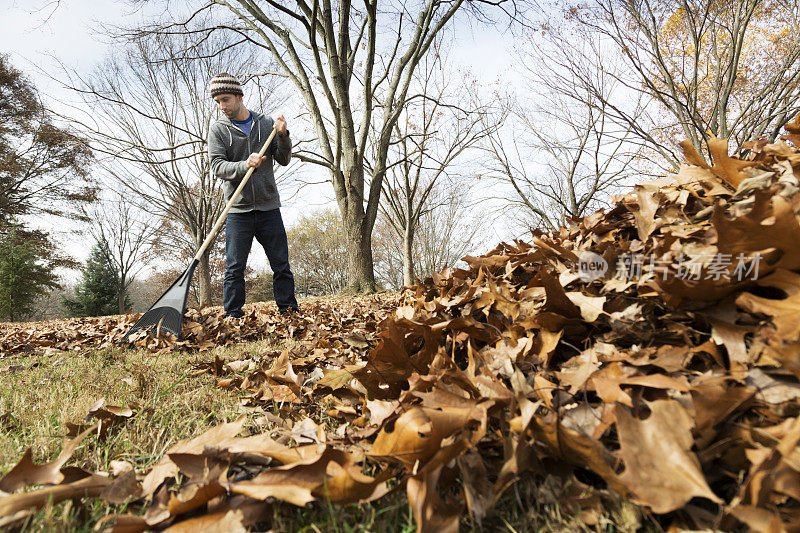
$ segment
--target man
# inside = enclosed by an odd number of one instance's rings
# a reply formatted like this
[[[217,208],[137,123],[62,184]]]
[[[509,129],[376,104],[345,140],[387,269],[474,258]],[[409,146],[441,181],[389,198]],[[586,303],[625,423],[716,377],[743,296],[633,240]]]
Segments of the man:
[[[288,165],[291,157],[291,143],[285,119],[282,115],[276,120],[247,109],[243,104],[243,91],[238,79],[227,73],[222,73],[212,79],[209,86],[211,96],[224,116],[211,125],[209,132],[208,150],[212,176],[222,180],[227,202],[250,167],[255,169],[248,183],[226,217],[226,268],[223,286],[224,317],[242,317],[245,300],[244,273],[253,238],[263,246],[273,272],[273,292],[279,311],[284,315],[299,308],[294,293],[294,278],[289,266],[287,237],[279,209],[281,205],[273,172],[273,160],[284,166]],[[258,153],[275,125],[276,135],[262,158]]]

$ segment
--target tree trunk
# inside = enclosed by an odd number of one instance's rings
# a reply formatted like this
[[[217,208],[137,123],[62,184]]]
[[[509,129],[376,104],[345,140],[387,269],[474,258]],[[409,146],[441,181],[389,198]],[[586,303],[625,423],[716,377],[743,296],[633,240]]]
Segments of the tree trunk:
[[[366,218],[362,211],[361,215],[357,213],[348,213],[344,220],[344,229],[347,242],[348,264],[348,284],[344,292],[351,294],[360,294],[374,292],[378,289],[374,278],[373,265],[373,260],[371,244],[371,224],[366,223]]]
[[[414,284],[414,271],[413,256],[412,252],[413,248],[413,229],[411,224],[407,222],[403,237],[403,263],[402,267],[403,273],[403,285],[407,287]]]
[[[348,260],[348,283],[343,292],[349,294],[360,294],[376,292],[377,288],[374,277],[372,249],[372,231],[377,213],[377,209],[366,211],[363,193],[364,187],[364,172],[361,160],[355,157],[351,158],[345,155],[344,162],[344,168],[348,169],[345,173],[337,175],[334,171],[333,180],[337,200],[342,217],[343,229],[346,241]],[[344,152],[355,154],[355,149]]]
[[[117,288],[118,310],[119,314],[125,314],[127,310],[125,308],[125,281],[127,281],[123,278],[119,280]]]
[[[198,270],[199,294],[199,306],[204,307],[212,305],[210,261],[210,250],[206,250],[201,257],[197,268]]]

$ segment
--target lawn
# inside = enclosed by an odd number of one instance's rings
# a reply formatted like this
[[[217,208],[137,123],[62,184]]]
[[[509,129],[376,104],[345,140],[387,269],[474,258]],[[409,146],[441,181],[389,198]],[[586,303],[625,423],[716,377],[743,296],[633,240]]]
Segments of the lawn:
[[[81,442],[67,464],[92,472],[112,472],[122,461],[131,464],[137,472],[146,472],[178,441],[196,436],[220,424],[245,417],[242,436],[270,434],[278,438],[284,433],[278,403],[267,402],[256,406],[245,406],[246,391],[216,386],[221,377],[196,371],[196,362],[219,359],[233,364],[228,366],[245,370],[248,366],[234,362],[267,362],[282,350],[298,344],[290,339],[267,335],[261,339],[205,351],[178,351],[156,354],[144,349],[98,348],[73,353],[50,350],[1,358],[0,409],[3,427],[0,438],[0,475],[8,472],[29,447],[36,464],[52,461],[59,455],[70,424],[86,424],[95,419],[86,413],[102,399],[106,406],[132,407],[136,414],[111,427],[102,439],[93,434]],[[375,502],[343,505],[318,500],[302,507],[276,501],[265,503],[269,516],[253,526],[253,530],[294,531],[417,531],[405,492],[397,489]],[[478,524],[466,514],[460,521],[462,530],[497,531],[565,531],[585,527],[579,514],[566,510],[559,502],[560,496],[570,491],[563,479],[555,476],[527,476],[500,500],[495,514]],[[97,496],[46,505],[16,524],[21,531],[90,531],[105,515],[127,513],[143,515],[148,506],[142,502],[111,504]],[[641,523],[641,512],[631,504],[619,504],[603,519],[632,531]],[[243,377],[245,372],[228,371],[223,377]],[[324,413],[308,413],[321,422],[326,418]]]

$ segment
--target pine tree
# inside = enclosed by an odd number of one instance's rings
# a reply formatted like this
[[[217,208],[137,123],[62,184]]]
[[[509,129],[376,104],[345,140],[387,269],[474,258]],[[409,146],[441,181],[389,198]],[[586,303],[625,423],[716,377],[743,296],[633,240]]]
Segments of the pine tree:
[[[58,288],[57,278],[53,271],[53,264],[41,256],[39,252],[42,248],[35,243],[36,234],[22,230],[21,226],[12,223],[9,231],[0,235],[0,318],[14,320],[31,312],[34,301],[48,289]]]
[[[118,314],[117,284],[118,274],[109,259],[109,255],[104,249],[105,243],[98,242],[93,248],[83,270],[82,280],[75,290],[75,299],[64,299],[64,304],[69,316],[77,317],[88,316],[100,316]],[[125,299],[126,307],[130,307],[130,301],[126,293]]]

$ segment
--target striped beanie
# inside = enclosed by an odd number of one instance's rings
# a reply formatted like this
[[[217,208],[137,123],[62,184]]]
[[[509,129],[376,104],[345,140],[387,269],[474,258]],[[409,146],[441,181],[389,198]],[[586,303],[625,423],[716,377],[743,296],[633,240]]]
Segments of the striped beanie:
[[[230,74],[223,72],[213,77],[210,82],[209,86],[211,97],[213,98],[221,94],[226,94],[243,95],[242,86],[236,77]]]

